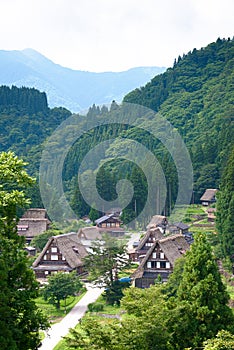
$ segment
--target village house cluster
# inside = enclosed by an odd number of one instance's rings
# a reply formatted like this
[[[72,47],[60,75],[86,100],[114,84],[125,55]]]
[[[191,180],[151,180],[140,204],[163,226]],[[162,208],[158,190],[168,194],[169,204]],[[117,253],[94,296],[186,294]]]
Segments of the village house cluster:
[[[166,216],[158,215],[154,215],[146,228],[146,232],[143,233],[140,240],[128,246],[128,254],[130,261],[139,264],[134,273],[130,276],[133,285],[140,288],[147,288],[160,278],[161,281],[165,282],[173,270],[175,261],[182,256],[189,249],[190,245],[193,241],[192,235],[189,231],[189,226],[181,222],[170,224]],[[102,239],[102,234],[107,233],[117,238],[125,236],[125,232],[121,225],[122,223],[120,218],[121,212],[121,208],[115,208],[96,220],[94,226],[81,228],[76,232],[58,235],[49,238],[46,244],[34,262],[32,267],[38,279],[45,279],[50,275],[60,271],[68,273],[75,270],[79,276],[84,276],[86,273],[84,263],[84,259],[92,248],[92,242]],[[26,248],[31,255],[35,254],[35,249],[30,248],[30,242],[36,236],[46,231],[50,226],[50,222],[46,214],[46,209],[29,209],[18,222],[18,234],[25,236],[27,244]],[[214,203],[217,190],[208,189],[201,198],[202,205],[207,207],[208,220],[214,220],[215,208],[210,208],[210,205]]]

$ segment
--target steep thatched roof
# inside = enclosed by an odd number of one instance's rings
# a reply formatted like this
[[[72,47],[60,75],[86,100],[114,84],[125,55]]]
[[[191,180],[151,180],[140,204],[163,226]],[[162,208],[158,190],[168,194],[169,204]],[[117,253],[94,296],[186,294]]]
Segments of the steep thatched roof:
[[[29,219],[27,218],[36,219],[43,219],[47,218],[47,214],[46,209],[42,208],[32,208],[28,209],[23,215],[22,218],[26,218]]]
[[[145,244],[149,239],[149,238],[151,235],[156,238],[154,239],[157,240],[158,240],[162,238],[163,237],[163,233],[157,228],[150,228],[152,229],[148,229],[147,231],[140,241],[139,246],[138,244],[136,251],[137,249],[137,251],[142,249]]]
[[[216,189],[206,189],[205,193],[204,193],[200,199],[202,201],[211,201],[215,198],[215,194],[216,194],[218,190]]]
[[[159,245],[162,250],[165,254],[167,258],[174,267],[175,260],[182,256],[190,247],[184,236],[181,234],[177,234],[175,235],[169,236],[164,238],[159,241]]]
[[[38,266],[46,252],[52,243],[56,243],[55,244],[58,248],[60,252],[64,257],[71,268],[75,268],[83,265],[82,259],[88,254],[86,249],[85,248],[81,243],[78,237],[77,233],[67,233],[69,234],[64,234],[56,236],[51,237],[38,257],[33,264],[34,268]]]
[[[154,243],[147,252],[147,253],[137,269],[132,275],[132,279],[140,278],[142,277],[144,272],[144,268],[146,264],[153,252],[158,243],[160,247],[171,264],[173,266],[174,266],[176,259],[177,259],[183,255],[189,248],[190,247],[188,243],[182,234],[175,234],[177,235],[172,235],[161,239],[154,242]]]
[[[163,226],[167,223],[167,219],[166,216],[158,215],[154,215],[151,219],[151,220],[147,226],[147,229],[149,229],[153,227]]]
[[[102,236],[97,228],[98,227],[91,226],[93,227],[88,227],[80,228],[78,231],[78,238],[82,239],[83,238],[87,240],[92,240],[101,239]]]

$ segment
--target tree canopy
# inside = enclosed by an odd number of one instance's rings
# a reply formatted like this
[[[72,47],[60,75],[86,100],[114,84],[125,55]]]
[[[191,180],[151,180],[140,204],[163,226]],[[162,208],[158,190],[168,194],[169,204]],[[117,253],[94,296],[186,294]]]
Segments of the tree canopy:
[[[222,250],[224,257],[229,257],[234,262],[234,147],[230,154],[229,159],[223,173],[221,180],[220,190],[217,195],[217,204],[216,225],[219,235],[221,243]]]
[[[0,253],[0,272],[1,276],[0,281],[0,337],[1,349],[23,350],[30,349],[35,349],[39,343],[39,330],[48,327],[47,321],[35,304],[34,300],[38,295],[39,287],[32,270],[30,269],[27,256],[24,250],[24,238],[17,235],[17,208],[27,205],[29,201],[26,197],[23,189],[32,184],[34,180],[25,172],[25,163],[19,159],[12,152],[4,153],[0,153]]]
[[[127,312],[120,321],[104,323],[90,316],[85,318],[81,325],[81,329],[77,330],[73,329],[71,333],[66,339],[69,348],[80,349],[121,350],[125,349],[130,350],[173,350],[196,349],[205,346],[209,349],[211,344],[232,344],[234,329],[234,317],[231,310],[227,305],[229,297],[223,284],[209,244],[203,234],[198,234],[190,249],[182,259],[177,260],[175,268],[169,279],[168,283],[164,284],[158,283],[146,289],[141,289],[133,287],[124,290],[124,296],[121,301],[121,307]]]
[[[90,278],[96,284],[102,287],[111,287],[118,278],[120,271],[124,269],[129,263],[129,261],[126,255],[126,244],[125,240],[118,239],[106,234],[102,236],[102,240],[97,240],[92,243],[91,250],[87,256],[84,260],[84,262]]]
[[[65,303],[68,296],[73,296],[77,293],[79,292],[82,287],[82,284],[76,273],[76,272],[69,273],[69,274],[61,272],[56,273],[58,274],[53,275],[48,278],[48,283],[43,289],[43,295],[44,299],[50,301],[48,302],[54,305],[59,309],[61,300],[65,300]]]

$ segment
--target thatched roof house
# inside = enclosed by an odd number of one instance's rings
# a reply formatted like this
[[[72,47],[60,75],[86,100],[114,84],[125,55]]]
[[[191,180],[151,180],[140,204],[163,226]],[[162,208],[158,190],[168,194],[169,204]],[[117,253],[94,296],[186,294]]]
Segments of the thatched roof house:
[[[42,208],[32,208],[27,210],[19,221],[17,226],[18,234],[25,237],[27,243],[30,243],[33,238],[38,235],[44,232],[49,228],[50,222],[47,216],[46,210]]]
[[[141,288],[148,288],[152,284],[153,284],[160,274],[163,281],[167,281],[168,277],[172,273],[174,265],[176,260],[180,257],[189,249],[189,245],[182,234],[177,234],[171,236],[165,237],[155,241],[149,249],[144,257],[136,271],[131,276],[134,281],[134,286]]]
[[[102,239],[102,236],[97,227],[91,226],[93,227],[88,227],[80,228],[77,233],[78,237],[83,245],[88,249],[91,248],[92,244],[93,241]]]
[[[93,241],[91,240],[101,239],[101,234],[98,229],[94,226],[90,227],[86,227],[82,228],[79,229],[77,234],[79,239],[83,239]]]
[[[154,242],[163,238],[163,234],[160,230],[159,228],[151,228],[150,230],[149,228],[140,241],[136,249],[137,254],[138,256],[138,260],[141,261],[151,247],[154,243]]]
[[[139,242],[134,242],[132,247],[128,250],[128,254],[131,261],[141,261],[145,256],[147,252],[156,240],[160,239],[163,237],[163,233],[161,232],[159,228],[150,228],[152,229],[148,229]]]
[[[83,273],[83,263],[82,259],[88,255],[87,250],[82,244],[78,237],[77,233],[69,233],[51,237],[38,257],[33,264],[33,268],[38,278],[44,278],[51,274],[59,271],[68,272],[75,270],[80,274]]]
[[[164,232],[166,227],[166,226],[168,223],[166,216],[158,215],[154,215],[151,219],[151,220],[147,226],[148,227],[146,227],[148,231],[148,229],[157,227],[163,230]]]
[[[203,206],[207,206],[211,204],[216,202],[216,194],[218,190],[216,189],[206,189],[205,193],[204,193],[200,199],[200,202],[201,200]]]

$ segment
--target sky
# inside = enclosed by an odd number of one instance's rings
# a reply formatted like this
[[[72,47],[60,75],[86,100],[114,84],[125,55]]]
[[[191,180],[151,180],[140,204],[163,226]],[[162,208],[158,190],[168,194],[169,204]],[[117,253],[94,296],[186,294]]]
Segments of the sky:
[[[33,48],[60,65],[74,69],[97,72],[110,71],[122,71],[133,67],[146,66],[160,66],[169,67],[173,65],[174,59],[195,48],[205,47],[219,37],[223,38],[234,37],[234,0],[229,0],[0,0],[0,50],[21,50],[27,48]]]

